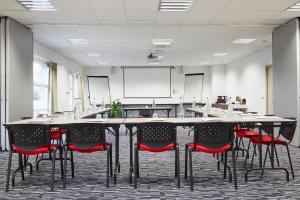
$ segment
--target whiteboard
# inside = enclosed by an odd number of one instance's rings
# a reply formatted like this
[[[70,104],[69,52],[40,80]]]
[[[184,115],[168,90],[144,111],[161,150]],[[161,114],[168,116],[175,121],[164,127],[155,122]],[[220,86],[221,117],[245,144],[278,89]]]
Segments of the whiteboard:
[[[102,104],[103,98],[106,104],[107,104],[111,102],[111,97],[109,83],[109,78],[106,76],[89,76],[87,77],[88,81],[89,95],[90,103],[93,103],[93,99],[95,98],[96,104]]]
[[[186,74],[185,77],[184,96],[183,100],[185,101],[183,102],[193,102],[195,96],[196,103],[197,102],[202,102],[203,83],[204,79],[204,73],[198,73],[196,74]]]
[[[123,90],[124,98],[171,98],[171,68],[169,67],[123,67]]]

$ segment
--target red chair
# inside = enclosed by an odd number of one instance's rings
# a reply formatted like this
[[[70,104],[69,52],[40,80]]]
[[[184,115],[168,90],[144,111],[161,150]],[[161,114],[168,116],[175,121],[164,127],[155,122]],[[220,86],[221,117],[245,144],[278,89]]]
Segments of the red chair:
[[[109,173],[112,177],[112,145],[106,142],[105,128],[103,124],[93,123],[75,123],[67,125],[68,131],[66,135],[66,140],[64,156],[64,172],[63,187],[66,188],[66,181],[67,159],[67,153],[68,151],[72,152],[75,151],[79,153],[90,153],[102,151],[107,151],[107,160],[106,158],[107,163],[106,168],[107,166],[106,175],[107,173],[106,182],[106,187],[109,187]],[[72,178],[74,178],[74,166],[72,166]]]
[[[277,152],[276,147],[278,145],[282,145],[286,147],[289,160],[290,167],[291,169],[292,177],[295,178],[293,168],[292,161],[290,156],[289,145],[292,141],[294,137],[297,124],[297,122],[295,118],[287,118],[295,121],[281,123],[280,128],[278,134],[278,136],[273,138],[273,142],[272,140],[272,136],[269,135],[271,134],[263,135],[260,139],[260,136],[256,136],[251,138],[251,141],[254,145],[254,151],[256,147],[261,142],[262,144],[267,146],[263,166],[265,166],[267,157],[268,154],[270,159],[271,159],[270,147],[274,142],[274,148],[278,166],[279,166],[279,161]],[[264,129],[264,123],[261,128]],[[252,161],[253,163],[253,158]],[[262,174],[263,176],[263,171]]]
[[[177,178],[177,187],[180,188],[180,174],[179,151],[179,146],[177,142],[176,135],[176,127],[172,123],[158,122],[150,122],[148,123],[143,123],[138,126],[137,139],[137,143],[135,144],[134,169],[134,187],[137,188],[137,179],[139,176],[139,151],[143,151],[154,152],[158,153],[173,150],[175,150],[175,178]]]
[[[21,125],[11,125],[7,126],[9,137],[9,142],[10,146],[8,166],[6,185],[6,193],[9,189],[9,185],[11,170],[12,157],[13,153],[19,153],[19,170],[15,171],[12,179],[13,187],[14,185],[14,177],[17,171],[21,170],[22,180],[24,180],[24,171],[22,159],[22,155],[28,156],[33,155],[44,153],[50,153],[52,156],[52,172],[51,191],[53,191],[54,185],[55,161],[57,148],[60,152],[63,150],[56,145],[51,144],[50,131],[50,127],[46,125],[34,124],[25,124]],[[61,165],[62,163],[62,156],[61,158]],[[59,154],[62,155],[62,153]]]
[[[234,186],[236,190],[237,188],[236,170],[235,163],[235,154],[233,142],[234,140],[234,136],[231,124],[220,122],[213,122],[209,123],[199,123],[194,125],[194,142],[186,144],[185,155],[185,179],[187,179],[188,167],[188,161],[189,159],[190,179],[190,189],[193,190],[193,175],[192,156],[192,152],[199,152],[211,154],[218,154],[222,153],[225,154],[224,167],[224,174],[226,174],[227,166],[227,151],[232,151],[233,171]]]

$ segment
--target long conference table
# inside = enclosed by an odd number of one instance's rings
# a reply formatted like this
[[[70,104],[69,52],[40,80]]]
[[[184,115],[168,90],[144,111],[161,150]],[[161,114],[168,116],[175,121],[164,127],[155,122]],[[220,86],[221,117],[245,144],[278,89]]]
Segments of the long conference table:
[[[202,118],[198,117],[184,118],[98,118],[100,119],[92,118],[82,118],[77,120],[69,118],[63,117],[59,117],[37,118],[23,120],[12,122],[5,124],[6,127],[13,125],[26,124],[46,124],[52,127],[64,127],[64,125],[72,123],[96,123],[103,124],[107,128],[111,128],[114,130],[115,140],[115,160],[114,179],[114,183],[117,184],[117,174],[120,173],[119,150],[119,131],[120,125],[124,124],[129,130],[130,134],[129,133],[130,163],[130,172],[129,181],[132,182],[133,162],[133,136],[134,134],[133,129],[142,123],[153,122],[165,122],[172,123],[176,126],[192,126],[196,123],[219,122],[224,122],[233,124],[246,123],[261,123],[272,122],[273,124],[294,121],[289,119],[273,116],[250,115],[236,114],[230,116],[226,113],[222,114],[219,112],[212,112],[210,116],[215,116],[211,117]],[[260,153],[259,158],[259,169],[249,169],[247,173],[253,170],[263,170],[262,161],[262,143],[259,146]],[[203,112],[203,111],[195,109],[190,109],[191,112]],[[272,147],[272,158],[274,158],[274,151]],[[285,170],[288,176],[288,172],[283,168],[277,168],[281,170]],[[272,169],[275,169],[274,165],[272,165]],[[261,129],[259,134],[262,135]]]

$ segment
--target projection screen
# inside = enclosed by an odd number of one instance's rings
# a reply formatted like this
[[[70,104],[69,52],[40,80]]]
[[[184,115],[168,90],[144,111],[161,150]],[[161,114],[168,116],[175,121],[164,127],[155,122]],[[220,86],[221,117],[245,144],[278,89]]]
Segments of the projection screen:
[[[171,67],[123,67],[123,90],[124,98],[171,98]]]

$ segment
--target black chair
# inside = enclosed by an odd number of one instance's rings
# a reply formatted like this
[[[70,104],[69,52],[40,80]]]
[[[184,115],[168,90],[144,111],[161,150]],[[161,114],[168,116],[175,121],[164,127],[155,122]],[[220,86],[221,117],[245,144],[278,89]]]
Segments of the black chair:
[[[15,184],[14,177],[17,171],[21,170],[22,180],[24,180],[24,167],[22,159],[22,155],[26,156],[35,155],[48,152],[52,154],[52,172],[51,191],[53,191],[54,185],[55,163],[56,154],[56,150],[62,151],[63,150],[56,145],[52,145],[50,135],[50,127],[46,125],[36,124],[25,124],[21,125],[11,125],[7,126],[8,131],[10,148],[9,153],[8,169],[7,174],[6,187],[6,191],[10,190],[9,189],[9,184],[11,172],[11,168],[12,158],[13,153],[19,153],[19,170],[15,171],[12,177],[12,187]],[[61,158],[61,171],[62,169],[62,160]],[[62,155],[62,153],[59,154]]]
[[[140,110],[139,113],[139,117],[144,118],[151,118],[153,115],[153,110],[146,109],[144,110]]]
[[[134,173],[134,187],[137,188],[137,179],[139,176],[139,156],[138,151],[159,152],[163,152],[171,150],[175,150],[175,178],[177,178],[177,187],[180,188],[180,174],[179,151],[179,146],[177,142],[176,135],[176,128],[173,124],[169,123],[161,122],[151,122],[147,123],[143,123],[138,126],[137,139],[137,143],[135,144]]]
[[[290,119],[295,121],[281,123],[278,134],[278,136],[273,138],[273,142],[272,143],[272,138],[270,135],[270,131],[274,131],[274,128],[269,124],[262,124],[261,128],[267,133],[267,135],[263,135],[261,139],[258,136],[251,138],[251,142],[255,143],[255,148],[260,142],[264,145],[267,145],[267,147],[263,164],[263,166],[265,166],[267,157],[269,155],[270,160],[271,158],[270,147],[273,143],[274,145],[275,155],[277,159],[277,165],[280,166],[279,161],[279,160],[276,148],[277,145],[282,145],[286,147],[290,166],[292,177],[295,178],[292,162],[289,149],[289,145],[292,141],[294,137],[297,124],[296,118],[288,118],[286,119]],[[264,171],[262,171],[262,177]]]
[[[63,187],[66,188],[66,181],[67,159],[67,152],[69,151],[73,152],[74,151],[81,153],[91,153],[101,151],[107,151],[107,166],[106,175],[107,173],[106,182],[106,187],[109,187],[109,173],[112,177],[112,145],[106,142],[105,128],[103,124],[93,123],[74,123],[72,124],[66,125],[68,132],[66,135],[66,140],[64,156],[64,174]],[[75,163],[71,162],[72,178],[74,178],[74,164]]]
[[[237,190],[236,168],[235,163],[235,154],[233,142],[234,141],[233,126],[230,124],[222,122],[209,122],[207,123],[198,123],[194,125],[194,140],[192,143],[186,144],[185,153],[185,179],[187,179],[188,168],[188,161],[189,159],[190,181],[190,189],[193,190],[193,177],[192,156],[192,152],[200,152],[212,154],[217,154],[221,153],[225,154],[224,165],[224,177],[227,169],[227,152],[230,151],[232,152],[233,170],[233,174],[234,186]]]

